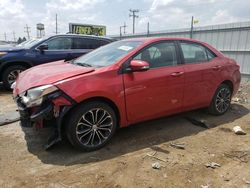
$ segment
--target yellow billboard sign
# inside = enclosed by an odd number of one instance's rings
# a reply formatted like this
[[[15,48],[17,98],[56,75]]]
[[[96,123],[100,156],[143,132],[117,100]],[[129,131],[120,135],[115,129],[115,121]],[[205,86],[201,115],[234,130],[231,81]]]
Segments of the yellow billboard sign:
[[[69,32],[75,34],[83,34],[88,35],[105,36],[106,34],[106,26],[95,25],[91,25],[79,24],[70,23],[69,26]]]

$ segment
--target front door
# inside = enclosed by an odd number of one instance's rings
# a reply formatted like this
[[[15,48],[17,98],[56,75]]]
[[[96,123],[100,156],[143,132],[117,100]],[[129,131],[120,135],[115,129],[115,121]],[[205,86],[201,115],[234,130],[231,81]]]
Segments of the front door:
[[[179,111],[182,106],[183,91],[184,81],[184,71],[183,66],[179,64],[177,56],[175,43],[167,41],[167,42],[156,43],[145,48],[132,59],[137,59],[146,61],[150,64],[150,69],[144,72],[140,72],[124,73],[124,80],[125,94],[127,113],[127,117],[130,122],[135,122],[148,119],[159,117],[165,114],[176,113],[174,112]]]
[[[48,41],[45,42],[48,44],[48,50],[40,51],[37,50],[37,56],[36,54],[37,59],[37,63],[40,64],[56,61],[60,60],[64,60],[66,59],[68,60],[73,58],[72,53],[72,38],[70,37],[58,37],[51,39]]]

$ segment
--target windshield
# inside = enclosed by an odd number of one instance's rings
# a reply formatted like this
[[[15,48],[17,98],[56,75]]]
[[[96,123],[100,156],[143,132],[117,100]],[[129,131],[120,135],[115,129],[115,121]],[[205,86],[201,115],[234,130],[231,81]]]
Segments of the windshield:
[[[30,44],[38,40],[39,39],[29,39],[31,40],[27,40],[17,45],[17,47],[23,47],[27,45],[28,44]]]
[[[23,45],[24,48],[30,48],[37,44],[46,38],[41,38],[39,39],[35,39],[31,40],[28,42],[24,44]]]
[[[117,41],[99,48],[85,55],[84,55],[77,59],[72,62],[75,64],[76,64],[84,66],[90,66],[99,67],[108,66],[115,63],[131,51],[143,43],[140,41]]]

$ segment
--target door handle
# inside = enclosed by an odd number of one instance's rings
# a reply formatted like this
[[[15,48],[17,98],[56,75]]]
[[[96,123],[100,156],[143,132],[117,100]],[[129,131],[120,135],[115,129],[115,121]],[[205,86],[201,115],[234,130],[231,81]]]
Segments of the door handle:
[[[171,73],[171,76],[177,77],[183,75],[185,73],[183,72],[173,72],[175,73]]]
[[[219,65],[217,66],[212,67],[213,70],[218,70],[222,67]]]

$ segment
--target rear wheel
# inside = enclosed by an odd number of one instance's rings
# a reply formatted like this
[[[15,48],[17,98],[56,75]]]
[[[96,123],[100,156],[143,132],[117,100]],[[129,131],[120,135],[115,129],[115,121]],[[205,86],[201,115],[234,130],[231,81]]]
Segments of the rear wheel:
[[[229,86],[225,84],[221,84],[217,90],[216,91],[212,101],[208,109],[209,113],[216,115],[221,115],[223,114],[229,109],[231,101],[232,92]]]
[[[66,126],[66,133],[68,138],[72,145],[79,149],[86,151],[91,151],[96,150],[102,147],[107,144],[114,134],[117,126],[117,120],[116,115],[113,109],[107,104],[103,102],[94,101],[92,102],[84,103],[79,106],[71,112],[68,118]]]
[[[25,66],[19,65],[9,66],[6,70],[4,70],[2,79],[3,81],[3,85],[5,89],[10,90],[11,88],[11,84],[14,83],[18,76],[21,72],[27,69]]]

